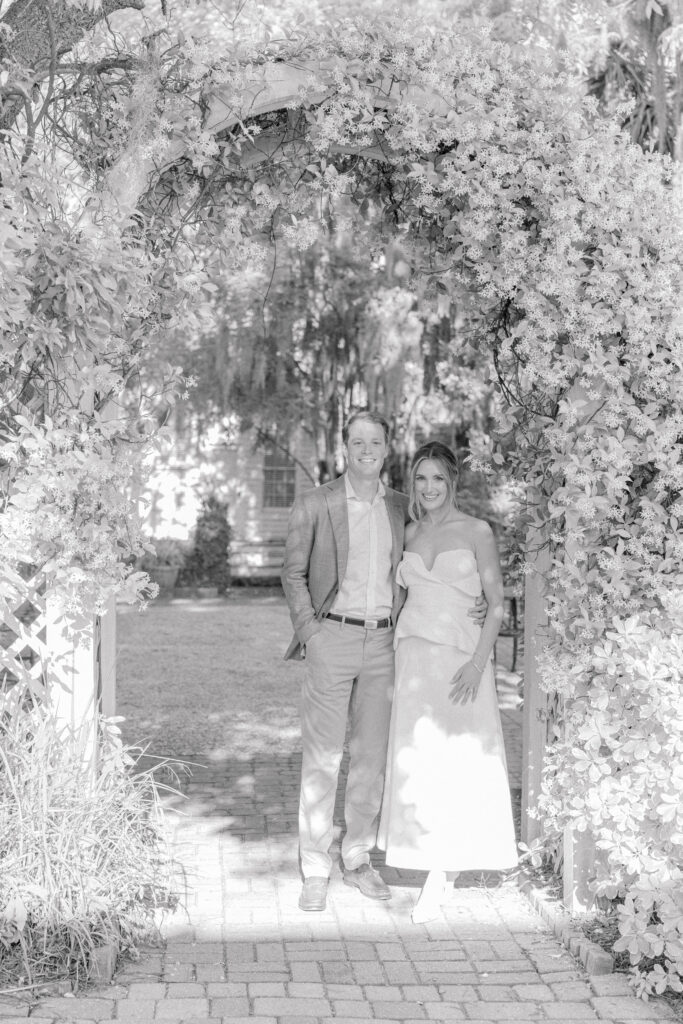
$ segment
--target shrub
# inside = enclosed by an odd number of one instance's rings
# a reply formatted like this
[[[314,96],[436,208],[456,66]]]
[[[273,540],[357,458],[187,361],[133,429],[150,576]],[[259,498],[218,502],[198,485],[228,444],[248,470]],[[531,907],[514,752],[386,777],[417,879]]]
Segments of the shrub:
[[[93,954],[98,947],[113,944],[118,955],[134,954],[137,942],[154,935],[157,911],[174,906],[171,863],[164,839],[156,769],[139,771],[139,758],[122,746],[115,723],[102,720],[97,772],[77,737],[66,735],[49,711],[27,700],[0,719],[0,985],[19,984],[29,987],[51,980],[70,978],[77,988],[93,974]]]
[[[586,662],[551,661],[549,652],[544,655],[547,670],[559,684],[573,674],[574,697],[564,705],[564,736],[548,753],[540,805],[546,825],[559,833],[566,829],[589,833],[597,848],[592,883],[597,898],[615,901],[620,936],[613,951],[628,953],[640,994],[661,993],[668,988],[681,992],[683,971],[683,763],[683,632],[678,624],[655,613],[640,613],[622,619],[615,615],[603,638],[594,641]],[[565,792],[573,793],[571,801],[562,800]]]
[[[232,533],[227,516],[227,505],[214,496],[209,496],[204,501],[195,527],[193,547],[182,574],[181,581],[200,585],[216,586],[223,593],[230,583],[229,548]]]

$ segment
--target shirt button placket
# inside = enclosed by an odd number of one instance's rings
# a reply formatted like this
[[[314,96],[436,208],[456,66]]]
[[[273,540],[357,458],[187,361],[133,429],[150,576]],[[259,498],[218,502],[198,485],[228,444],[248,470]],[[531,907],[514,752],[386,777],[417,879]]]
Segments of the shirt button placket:
[[[376,608],[376,587],[377,565],[377,522],[376,511],[377,505],[374,501],[370,506],[369,529],[369,544],[370,562],[368,580],[367,611],[369,616],[374,615]]]

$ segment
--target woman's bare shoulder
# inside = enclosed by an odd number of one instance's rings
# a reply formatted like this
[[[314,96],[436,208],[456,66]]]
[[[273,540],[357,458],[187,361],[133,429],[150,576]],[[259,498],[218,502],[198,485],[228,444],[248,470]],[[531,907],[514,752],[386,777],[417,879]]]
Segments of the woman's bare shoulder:
[[[472,528],[476,531],[478,535],[488,537],[493,534],[493,530],[490,524],[487,520],[474,517],[470,517],[472,524]]]
[[[413,540],[416,534],[418,529],[418,525],[415,521],[411,521],[406,525],[405,530],[405,538],[406,542]]]
[[[455,521],[454,525],[471,536],[473,541],[478,541],[489,540],[493,535],[493,531],[488,521],[469,515],[463,513],[461,518]]]

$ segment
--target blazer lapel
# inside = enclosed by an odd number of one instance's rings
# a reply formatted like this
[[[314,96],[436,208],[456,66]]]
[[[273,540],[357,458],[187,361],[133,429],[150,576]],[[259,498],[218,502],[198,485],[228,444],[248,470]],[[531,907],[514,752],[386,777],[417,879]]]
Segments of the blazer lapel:
[[[393,495],[387,494],[385,500],[388,509],[392,535],[392,567],[394,574],[403,554],[405,523],[404,509],[401,503],[395,499]]]
[[[344,577],[348,560],[349,540],[348,514],[347,507],[345,479],[344,475],[332,483],[327,490],[326,497],[329,515],[336,544],[337,568],[337,580],[340,584]]]

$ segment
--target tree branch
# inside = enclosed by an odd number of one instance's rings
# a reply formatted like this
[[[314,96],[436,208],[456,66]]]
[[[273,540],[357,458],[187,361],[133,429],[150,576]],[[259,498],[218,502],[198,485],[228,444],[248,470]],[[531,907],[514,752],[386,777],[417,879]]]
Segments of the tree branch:
[[[305,463],[294,454],[289,447],[281,443],[269,432],[260,427],[256,427],[257,440],[257,444],[261,444],[268,443],[285,453],[304,473],[314,486],[317,482]]]
[[[48,0],[16,0],[0,20],[0,49],[0,64],[15,68],[21,85],[29,92],[35,81],[41,78],[60,55],[71,50],[97,24],[118,10],[131,8],[142,11],[145,0],[104,0],[94,9],[60,0],[52,3]],[[6,104],[0,117],[0,129],[6,129],[13,124],[24,104],[20,102]]]

